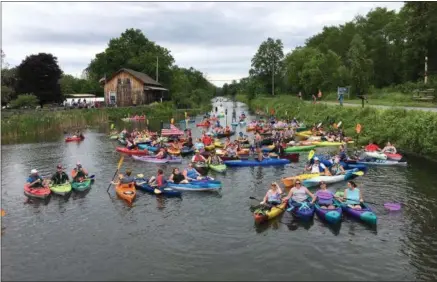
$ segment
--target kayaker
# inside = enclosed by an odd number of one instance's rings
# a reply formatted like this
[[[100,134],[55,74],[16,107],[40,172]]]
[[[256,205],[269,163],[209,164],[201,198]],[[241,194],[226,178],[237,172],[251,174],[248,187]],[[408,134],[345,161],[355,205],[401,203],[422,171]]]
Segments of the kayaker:
[[[63,184],[67,182],[69,182],[69,178],[67,174],[65,173],[63,168],[61,164],[60,164],[58,165],[57,166],[57,171],[51,178],[51,180],[52,184],[57,185]]]
[[[82,179],[87,177],[88,173],[82,166],[80,162],[77,162],[76,167],[72,170],[71,174],[74,182],[78,182],[82,180]]]
[[[330,167],[330,171],[331,175],[338,175],[345,174],[345,171],[343,167],[340,163],[340,159],[335,157],[333,165]]]
[[[194,143],[194,147],[198,150],[200,150],[204,149],[204,145],[201,140],[200,137],[195,144]]]
[[[183,176],[184,174],[185,179],[190,180],[194,180],[198,179],[198,180],[202,179],[202,177],[200,173],[195,169],[193,164],[191,161],[188,165],[188,169],[187,167],[183,172]]]
[[[183,142],[183,146],[190,148],[194,147],[193,146],[192,138],[190,136],[187,141],[184,143]]]
[[[184,184],[189,183],[189,182],[182,173],[181,174],[178,168],[174,168],[172,173],[169,178],[168,181],[172,182],[176,184],[180,184],[178,183]]]
[[[206,162],[205,156],[204,158],[202,155],[201,155],[199,150],[198,149],[195,153],[195,155],[193,156],[191,161],[194,163],[197,162]]]
[[[279,185],[275,182],[274,181],[271,185],[270,189],[267,192],[262,202],[259,203],[262,205],[268,204],[270,206],[275,206],[281,204],[281,197],[282,191]]]
[[[348,159],[344,145],[340,145],[339,150],[340,150],[338,154],[339,159],[340,161],[344,161]]]
[[[154,156],[158,159],[164,159],[168,157],[168,154],[166,149],[164,148],[160,148],[160,151]]]
[[[312,199],[313,198],[315,197],[307,188],[301,185],[301,181],[296,179],[295,183],[295,187],[291,188],[288,194],[283,200],[283,202],[285,202],[289,201],[289,205],[292,206],[296,207],[300,207],[303,202],[305,202],[309,195]]]
[[[376,151],[377,151],[381,150],[379,146],[377,145],[372,141],[370,141],[368,145],[365,147],[365,151],[371,152]]]
[[[396,154],[397,152],[396,148],[389,142],[388,141],[386,145],[382,150],[383,153]]]
[[[344,192],[343,199],[347,201],[344,202],[350,207],[354,209],[361,209],[361,205],[360,205],[363,201],[362,193],[361,192],[354,181],[348,181],[347,186],[349,187],[348,188],[344,190]]]
[[[30,174],[26,181],[29,185],[29,187],[34,188],[39,188],[44,187],[44,181],[42,177],[41,177],[36,169],[32,169]]]
[[[157,174],[157,176],[155,177],[152,176],[148,182],[149,185],[153,187],[157,187],[159,188],[163,187],[167,184],[165,179],[164,177],[164,173],[162,169],[158,169]]]
[[[335,208],[333,205],[333,198],[335,198],[335,195],[329,190],[327,190],[327,186],[325,182],[321,180],[320,184],[320,188],[314,195],[312,202],[313,204],[317,201],[321,208],[327,209],[325,208],[331,209]]]
[[[314,162],[313,164],[309,164],[306,168],[307,171],[310,171],[310,173],[317,173],[324,174],[328,171],[327,170],[326,166],[322,163],[321,164],[318,157],[315,157],[313,158]]]
[[[132,174],[132,170],[131,169],[127,169],[125,172],[125,175],[121,174],[119,174],[119,181],[117,182],[111,182],[112,184],[116,185],[123,184],[127,184],[132,183],[136,180],[135,179],[131,174]]]
[[[222,159],[214,152],[216,151],[212,151],[210,156],[209,157],[207,161],[208,164],[217,165],[219,165],[223,163]]]
[[[264,161],[262,160],[269,158],[265,156],[260,147],[257,147],[256,152],[257,150],[257,160],[260,162]]]

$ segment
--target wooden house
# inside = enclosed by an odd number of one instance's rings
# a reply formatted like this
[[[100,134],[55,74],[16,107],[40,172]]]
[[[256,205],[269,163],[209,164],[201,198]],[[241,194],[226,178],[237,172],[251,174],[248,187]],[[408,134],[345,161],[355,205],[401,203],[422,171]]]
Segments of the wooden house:
[[[159,102],[169,100],[169,96],[168,89],[165,88],[146,74],[129,69],[122,68],[110,77],[106,79],[101,79],[100,82],[104,84],[105,101],[107,105],[116,105],[120,107],[132,106],[148,104],[155,102]]]

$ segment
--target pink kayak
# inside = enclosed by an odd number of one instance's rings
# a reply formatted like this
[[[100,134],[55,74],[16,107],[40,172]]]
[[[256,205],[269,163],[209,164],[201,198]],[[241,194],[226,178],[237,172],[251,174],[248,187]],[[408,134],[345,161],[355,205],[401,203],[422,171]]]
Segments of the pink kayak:
[[[385,153],[385,156],[386,154],[388,160],[399,161],[403,158],[403,156],[399,154],[395,154]]]
[[[133,155],[132,157],[136,160],[153,163],[182,163],[182,158],[178,157],[170,157],[162,159],[157,158],[153,156],[137,156]]]

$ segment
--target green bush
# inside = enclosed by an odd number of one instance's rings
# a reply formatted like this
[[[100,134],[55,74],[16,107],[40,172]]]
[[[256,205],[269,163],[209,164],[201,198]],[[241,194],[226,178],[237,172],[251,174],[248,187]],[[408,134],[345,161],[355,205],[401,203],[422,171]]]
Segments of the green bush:
[[[29,107],[34,107],[38,105],[39,104],[39,100],[38,99],[35,95],[29,94],[21,94],[23,95],[18,95],[18,97],[14,100],[11,101],[10,104],[11,107],[16,109],[21,108],[26,106]]]

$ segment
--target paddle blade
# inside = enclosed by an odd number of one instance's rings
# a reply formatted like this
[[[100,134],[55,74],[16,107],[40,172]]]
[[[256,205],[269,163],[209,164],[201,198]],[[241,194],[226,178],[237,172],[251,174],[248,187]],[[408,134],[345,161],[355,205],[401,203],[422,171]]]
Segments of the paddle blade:
[[[121,167],[124,160],[124,155],[122,155],[119,161],[117,168],[119,170]]]
[[[361,125],[362,124],[357,124],[355,129],[357,134],[359,134],[360,133],[362,128]]]
[[[341,126],[342,122],[341,120],[337,125],[337,128]]]
[[[318,129],[322,124],[322,122],[320,122],[317,126]]]
[[[311,150],[308,155],[308,160],[311,160],[313,157],[315,153],[315,151],[313,150]]]
[[[355,172],[352,174],[359,176],[365,175],[364,174],[364,172],[362,171],[357,171],[359,172]]]
[[[161,194],[162,192],[158,189],[154,189],[154,193],[157,194]]]
[[[4,210],[2,208],[1,210],[1,216],[5,216],[6,214]]]
[[[384,207],[389,210],[392,211],[397,211],[401,209],[401,204],[397,203],[384,203]]]

